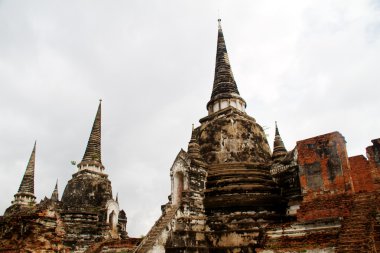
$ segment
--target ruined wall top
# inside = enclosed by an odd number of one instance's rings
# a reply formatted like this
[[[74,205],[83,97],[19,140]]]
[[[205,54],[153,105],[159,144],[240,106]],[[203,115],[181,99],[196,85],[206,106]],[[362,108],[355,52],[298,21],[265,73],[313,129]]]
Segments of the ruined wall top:
[[[300,167],[300,179],[302,191],[306,199],[315,197],[320,195],[345,193],[354,191],[351,177],[349,164],[344,137],[338,132],[333,132],[297,142],[296,148],[298,153],[298,163]]]

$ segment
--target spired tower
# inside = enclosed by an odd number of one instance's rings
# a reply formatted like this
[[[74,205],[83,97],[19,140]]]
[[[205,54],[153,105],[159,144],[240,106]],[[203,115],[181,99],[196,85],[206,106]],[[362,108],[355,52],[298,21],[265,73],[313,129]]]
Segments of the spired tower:
[[[77,252],[93,251],[95,249],[89,247],[98,247],[98,243],[111,239],[127,239],[128,236],[126,230],[127,217],[124,211],[120,210],[117,198],[113,200],[112,188],[101,159],[101,102],[99,105],[88,142],[82,161],[78,165],[78,171],[74,174],[67,184],[60,201],[58,190],[58,179],[50,198],[46,197],[36,204],[34,192],[34,177],[36,144],[35,144],[18,191],[15,195],[11,205],[5,212],[4,217],[0,215],[0,248],[6,251],[18,252],[22,249],[28,249],[34,252],[66,252],[70,251]]]
[[[30,158],[18,191],[14,196],[14,200],[12,201],[12,205],[5,211],[4,216],[8,216],[15,212],[19,212],[23,210],[27,210],[35,206],[36,202],[36,198],[34,194],[34,178],[35,164],[36,142],[35,142]]]
[[[73,248],[76,247],[83,247],[83,245],[88,245],[95,240],[100,240],[114,238],[124,238],[128,235],[125,230],[126,221],[119,221],[118,217],[120,211],[118,202],[113,199],[111,183],[106,173],[104,173],[105,168],[102,163],[101,156],[101,101],[100,101],[89,139],[82,161],[77,165],[78,171],[72,175],[72,179],[70,179],[66,186],[62,196],[62,217],[67,229],[66,233],[65,244]]]
[[[97,209],[101,206],[105,206],[108,200],[112,200],[112,190],[111,183],[108,179],[108,175],[104,173],[104,167],[101,160],[101,103],[100,101],[86,149],[82,161],[77,165],[78,169],[78,172],[74,174],[72,178],[67,185],[62,196],[62,200],[63,204],[68,210],[73,209]]]
[[[200,126],[193,128],[187,152],[181,150],[177,156],[170,171],[172,183],[172,192],[169,198],[169,203],[163,206],[163,214],[150,231],[135,252],[141,253],[150,252],[203,252],[255,252],[255,248],[260,247],[263,243],[267,226],[283,219],[287,204],[280,198],[280,189],[272,178],[270,170],[273,163],[272,156],[264,130],[254,119],[245,112],[246,102],[240,95],[229,61],[220,19],[219,20],[214,82],[210,100],[207,104],[208,115],[200,120]]]
[[[282,160],[287,154],[288,153],[283,142],[278,129],[277,122],[275,122],[275,137],[273,146],[273,150],[272,159],[276,162],[278,162]]]
[[[53,191],[50,199],[53,201],[59,201],[58,185],[58,180],[57,180]]]
[[[225,42],[221,25],[221,21],[222,20],[218,19],[218,31],[217,48],[215,70],[213,88],[210,101],[207,103],[207,107],[209,115],[210,115],[229,106],[236,108],[240,111],[245,111],[246,103],[240,96],[232,71],[229,59]]]
[[[271,223],[281,220],[285,211],[285,205],[280,197],[280,190],[273,180],[270,171],[272,160],[270,148],[264,131],[254,118],[245,113],[246,103],[239,93],[230,65],[220,20],[219,24],[214,83],[211,98],[207,105],[209,115],[201,119],[197,139],[200,146],[200,152],[207,165],[207,179],[205,191],[204,205],[207,218],[207,237],[210,249],[221,250],[220,252],[250,252],[263,242],[265,227]]]

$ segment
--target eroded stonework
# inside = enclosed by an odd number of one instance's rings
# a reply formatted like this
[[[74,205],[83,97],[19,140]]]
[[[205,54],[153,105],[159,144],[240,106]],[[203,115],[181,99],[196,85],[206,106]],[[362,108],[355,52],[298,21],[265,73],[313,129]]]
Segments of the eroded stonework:
[[[162,216],[147,235],[135,252],[198,252],[235,253],[258,252],[266,253],[285,252],[374,252],[380,251],[379,172],[379,140],[373,140],[373,146],[367,148],[368,158],[348,158],[344,138],[340,133],[334,132],[300,141],[291,151],[287,151],[276,126],[273,153],[271,152],[263,129],[254,119],[245,113],[246,103],[240,96],[229,62],[223,34],[219,23],[217,54],[213,89],[210,101],[207,105],[208,115],[200,120],[200,126],[193,129],[187,152],[181,150],[171,169],[172,190],[168,203],[164,205]]]
[[[104,173],[104,167],[101,161],[100,139],[101,135],[101,103],[99,106],[87,146],[83,159],[78,165],[78,172],[74,173],[72,178],[66,186],[61,200],[59,200],[57,183],[50,199],[46,198],[39,203],[35,203],[34,188],[35,145],[19,190],[15,195],[15,199],[0,220],[0,251],[11,252],[82,252],[86,251],[93,252],[102,247],[111,240],[132,250],[139,241],[135,240],[128,240],[126,229],[127,218],[125,212],[119,208],[118,200],[113,198],[111,183],[108,179],[108,175]]]
[[[233,162],[240,162],[263,163],[271,159],[271,152],[263,130],[261,126],[257,124],[255,120],[247,115],[231,107],[230,107],[216,113],[200,120],[201,124],[199,128],[199,142],[201,154],[204,161],[210,164]]]
[[[181,149],[170,168],[171,190],[168,202],[161,206],[162,214],[143,239],[129,238],[126,231],[127,215],[119,208],[117,197],[113,199],[112,188],[101,159],[100,138],[100,104],[85,153],[76,173],[67,184],[61,202],[55,189],[50,199],[46,198],[39,204],[35,204],[34,187],[34,148],[24,178],[12,204],[0,219],[0,252],[113,252],[156,253],[240,253],[257,252],[266,253],[305,252],[314,253],[351,252],[374,253],[380,251],[380,139],[372,139],[372,145],[366,148],[367,157],[362,156],[348,157],[344,137],[337,131],[298,141],[294,149],[287,150],[276,125],[274,144],[272,153],[264,131],[254,118],[245,113],[246,102],[240,95],[229,60],[222,30],[219,19],[218,40],[214,81],[210,100],[207,104],[208,115],[201,119],[199,127],[193,128],[187,151]]]

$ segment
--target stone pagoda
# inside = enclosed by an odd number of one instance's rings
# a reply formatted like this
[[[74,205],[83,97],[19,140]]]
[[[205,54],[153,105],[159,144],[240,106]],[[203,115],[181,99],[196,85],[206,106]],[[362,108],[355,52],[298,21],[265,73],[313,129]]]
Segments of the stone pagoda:
[[[101,101],[100,101],[90,135],[82,161],[77,165],[78,171],[72,175],[72,179],[69,180],[66,186],[61,199],[62,205],[62,219],[66,225],[66,229],[67,235],[64,243],[78,246],[78,242],[82,242],[89,244],[94,241],[113,238],[126,237],[126,231],[119,231],[118,225],[118,221],[120,209],[117,201],[113,199],[111,183],[106,173],[104,172],[105,168],[102,163],[101,154]],[[125,228],[125,224],[121,224],[119,228]]]
[[[187,150],[180,150],[170,169],[171,191],[167,203],[161,206],[162,214],[144,238],[127,238],[126,228],[127,214],[119,208],[118,197],[113,198],[112,187],[101,158],[101,102],[98,108],[84,156],[68,183],[60,201],[57,183],[51,196],[36,204],[34,192],[35,145],[19,189],[11,205],[0,219],[0,252],[83,252],[184,253],[232,253],[339,252],[380,252],[380,139],[373,139],[371,145],[366,148],[367,158],[362,155],[351,157],[347,154],[345,137],[337,131],[298,141],[293,149],[287,150],[276,122],[272,153],[263,127],[245,111],[247,104],[240,94],[230,64],[220,19],[219,18],[214,81],[210,99],[207,104],[207,116],[201,118],[197,127],[193,125]]]
[[[36,146],[36,142],[35,142],[30,158],[18,191],[14,196],[14,200],[12,202],[10,207],[5,211],[4,216],[8,216],[14,213],[24,211],[28,211],[34,207],[36,203],[36,198],[34,194],[34,184],[35,160]]]
[[[272,153],[262,126],[244,111],[248,103],[240,95],[230,64],[220,20],[218,20],[218,36],[214,79],[211,97],[207,104],[208,115],[199,120],[200,125],[192,130],[187,152],[181,149],[170,169],[171,185],[171,192],[168,203],[162,206],[162,214],[143,240],[135,250],[134,253],[178,253],[240,253],[263,252],[267,253],[284,252],[320,252],[376,252],[380,247],[379,177],[380,173],[379,150],[379,139],[371,141],[375,144],[367,148],[368,160],[363,157],[348,158],[344,138],[338,131],[296,142],[296,147],[287,152],[276,122],[274,144]]]
[[[0,250],[12,252],[27,250],[31,252],[83,252],[97,245],[112,240],[116,240],[132,248],[135,242],[129,242],[126,230],[127,217],[125,211],[120,210],[117,198],[113,200],[112,188],[101,159],[101,102],[99,105],[85,152],[82,160],[78,165],[78,170],[67,183],[61,200],[59,200],[58,185],[58,179],[50,198],[46,197],[38,203],[34,194],[35,144],[23,178],[18,191],[15,196],[11,206],[5,212],[4,216],[0,216]]]
[[[166,232],[157,237],[156,244],[149,243],[149,239],[144,240],[137,252],[145,252],[152,248],[153,253],[161,247],[161,252],[212,252],[212,250],[223,250],[223,252],[246,252],[264,240],[263,227],[271,223],[283,220],[286,209],[286,204],[280,196],[280,189],[272,179],[270,172],[272,161],[272,154],[264,131],[254,118],[245,113],[246,101],[240,96],[229,60],[225,41],[220,20],[218,20],[218,34],[214,82],[210,100],[207,104],[208,115],[200,120],[200,126],[193,128],[187,152],[181,150],[172,166],[170,174],[172,179],[172,192],[169,203],[165,207],[160,222],[171,221]],[[151,233],[158,234],[154,226],[147,236],[148,239]]]

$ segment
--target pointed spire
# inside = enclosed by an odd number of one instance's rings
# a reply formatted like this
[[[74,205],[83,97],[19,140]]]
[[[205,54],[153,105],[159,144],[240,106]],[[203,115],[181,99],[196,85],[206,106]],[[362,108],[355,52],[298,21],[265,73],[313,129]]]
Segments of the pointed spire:
[[[280,136],[277,124],[277,121],[275,121],[275,136]]]
[[[34,194],[34,181],[35,163],[36,143],[35,141],[34,145],[30,158],[18,191],[14,196],[14,201],[13,199],[12,204],[19,204],[30,207],[34,205],[35,204],[35,200],[36,198]]]
[[[115,202],[119,203],[118,200],[118,192],[116,195]]]
[[[36,143],[35,141],[34,145],[28,164],[21,183],[19,188],[18,193],[27,193],[34,194],[34,183],[35,163],[35,157],[36,147]]]
[[[51,196],[51,200],[56,201],[60,200],[59,199],[58,188],[58,179],[57,179],[54,190],[53,191]]]
[[[221,99],[226,99],[235,98],[239,99],[241,103],[240,107],[244,107],[245,109],[246,104],[244,100],[240,97],[237,85],[233,75],[227,51],[223,33],[221,25],[221,19],[218,19],[218,33],[217,46],[216,59],[214,79],[213,88],[211,98],[206,107],[210,110],[209,106],[213,104],[216,100]],[[235,101],[235,105],[234,107],[238,108]]]
[[[281,136],[280,136],[277,124],[277,120],[275,123],[275,137],[274,141],[272,158],[274,161],[278,161],[285,157],[287,153],[287,151],[282,140]]]
[[[217,44],[216,63],[215,68],[214,83],[213,90],[211,98],[212,98],[222,93],[234,93],[239,94],[239,92],[234,78],[229,60],[228,54],[221,25],[221,19],[218,19],[218,39]]]
[[[101,104],[102,100],[100,99],[99,105],[93,125],[91,132],[85,152],[82,160],[80,164],[78,164],[78,167],[81,167],[83,165],[98,165],[103,168],[103,166],[101,160]]]

